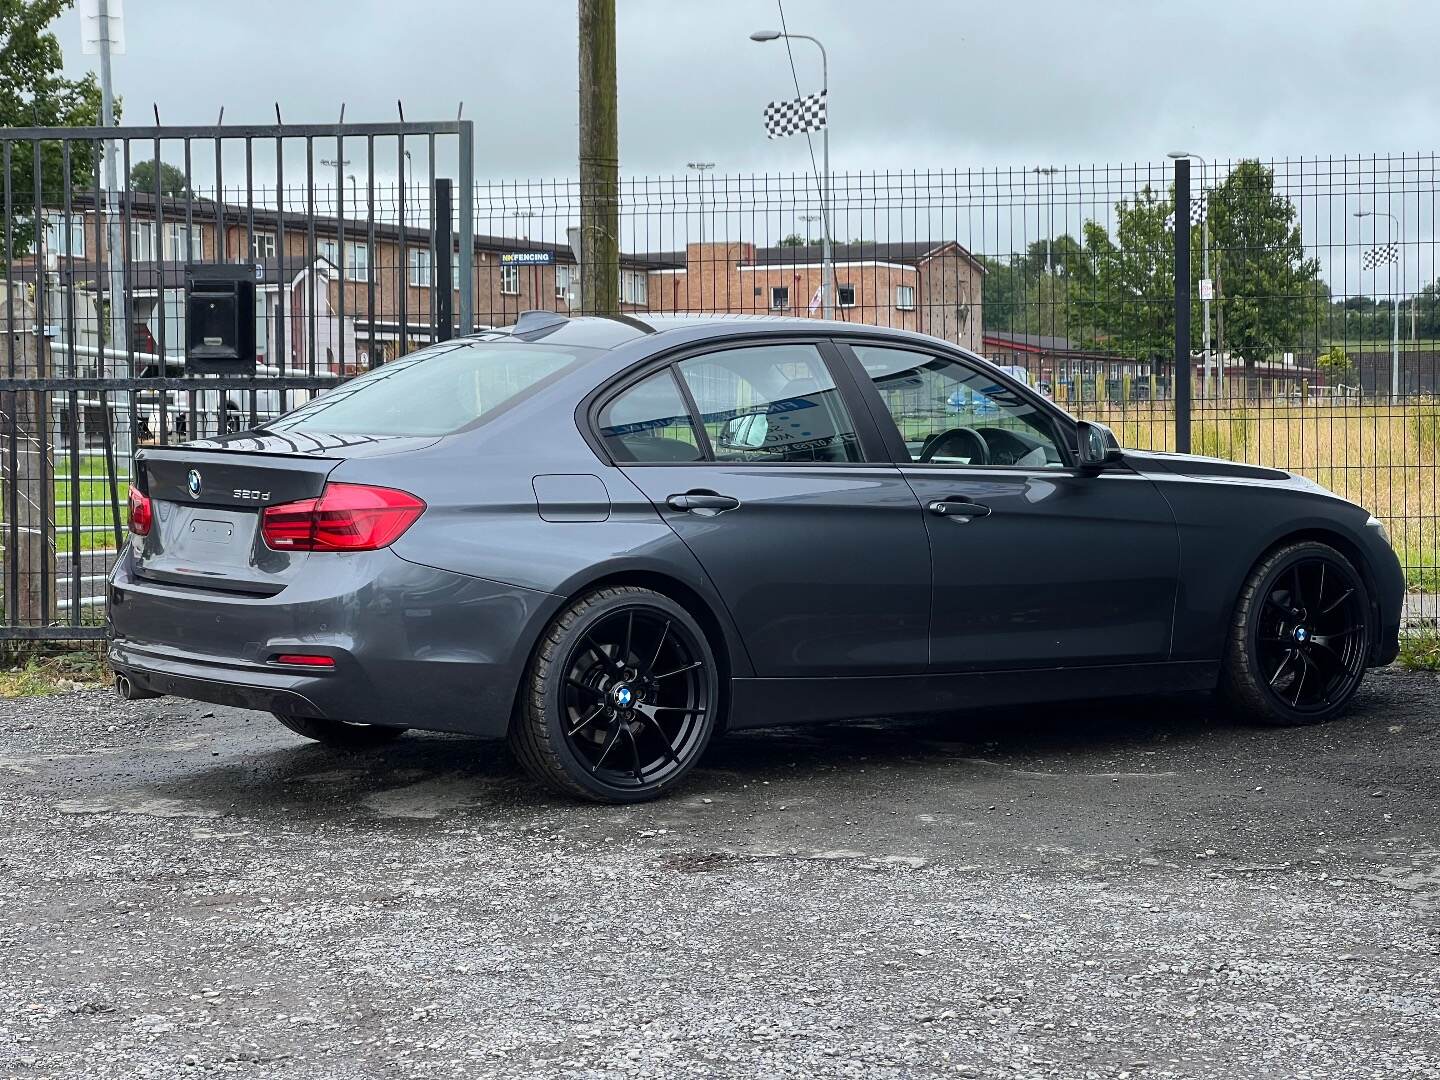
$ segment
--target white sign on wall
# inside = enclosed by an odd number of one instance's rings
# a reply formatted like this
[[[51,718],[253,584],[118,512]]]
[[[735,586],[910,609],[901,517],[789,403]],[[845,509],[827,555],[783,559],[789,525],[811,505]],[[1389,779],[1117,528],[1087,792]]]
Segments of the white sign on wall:
[[[1202,300],[1212,300],[1214,296],[1213,280],[1206,278],[1199,281],[1199,298]]]

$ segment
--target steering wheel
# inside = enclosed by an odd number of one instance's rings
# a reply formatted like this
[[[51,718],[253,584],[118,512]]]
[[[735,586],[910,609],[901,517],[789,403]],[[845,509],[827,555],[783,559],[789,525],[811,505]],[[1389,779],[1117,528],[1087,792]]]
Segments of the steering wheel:
[[[985,465],[989,463],[989,447],[984,437],[976,430],[965,427],[955,427],[947,430],[932,438],[922,450],[919,459],[921,463],[931,462],[937,455],[949,457],[967,457],[971,465]]]

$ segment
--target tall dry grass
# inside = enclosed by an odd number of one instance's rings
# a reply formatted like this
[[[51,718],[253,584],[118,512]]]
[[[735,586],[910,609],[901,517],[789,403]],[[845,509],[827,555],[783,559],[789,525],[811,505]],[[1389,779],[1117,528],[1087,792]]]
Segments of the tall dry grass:
[[[1196,401],[1192,407],[1192,452],[1294,471],[1369,509],[1384,521],[1414,587],[1435,588],[1440,581],[1440,402],[1373,403],[1352,400],[1318,403]],[[1174,450],[1173,406],[1169,403],[1071,403],[1067,407],[1078,415],[1109,425],[1124,446],[1155,450]]]

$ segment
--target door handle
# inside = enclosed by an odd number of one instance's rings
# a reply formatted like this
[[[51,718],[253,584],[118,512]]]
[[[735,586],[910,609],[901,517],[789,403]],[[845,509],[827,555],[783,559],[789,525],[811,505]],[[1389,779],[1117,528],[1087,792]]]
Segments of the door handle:
[[[985,505],[958,498],[931,501],[926,508],[933,514],[961,519],[985,517],[992,513],[991,508]]]
[[[672,495],[666,499],[666,505],[672,509],[683,512],[700,511],[708,511],[712,513],[718,513],[738,508],[741,504],[740,500],[732,497],[704,491],[696,491],[683,494]]]

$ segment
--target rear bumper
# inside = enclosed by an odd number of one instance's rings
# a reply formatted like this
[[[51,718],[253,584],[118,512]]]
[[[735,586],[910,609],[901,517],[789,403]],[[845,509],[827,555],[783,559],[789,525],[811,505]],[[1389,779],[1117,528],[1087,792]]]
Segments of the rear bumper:
[[[144,690],[218,704],[297,715],[497,737],[505,734],[518,686],[535,639],[561,602],[557,596],[411,564],[386,550],[310,562],[304,577],[273,597],[244,596],[136,579],[127,552],[112,573],[109,603],[112,667]],[[296,651],[329,655],[335,669],[318,672],[276,665],[277,654]]]

